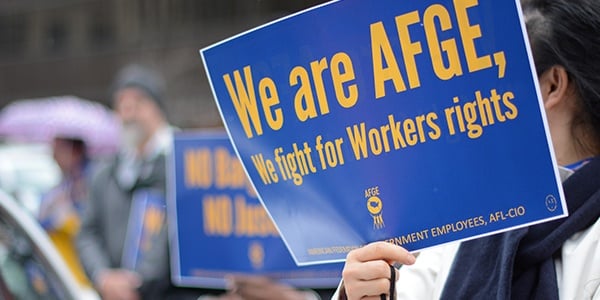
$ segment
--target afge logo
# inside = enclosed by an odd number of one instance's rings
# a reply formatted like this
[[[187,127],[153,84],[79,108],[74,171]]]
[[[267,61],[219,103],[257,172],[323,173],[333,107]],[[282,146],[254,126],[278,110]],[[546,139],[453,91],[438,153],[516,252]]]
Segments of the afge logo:
[[[255,241],[251,243],[248,251],[248,255],[251,263],[255,270],[256,269],[260,269],[263,267],[265,255],[263,245],[259,242]]]
[[[367,200],[367,210],[371,215],[373,219],[373,227],[376,229],[382,229],[385,225],[382,215],[383,204],[379,196],[379,187],[377,186],[375,187],[369,188],[365,190],[365,197]]]

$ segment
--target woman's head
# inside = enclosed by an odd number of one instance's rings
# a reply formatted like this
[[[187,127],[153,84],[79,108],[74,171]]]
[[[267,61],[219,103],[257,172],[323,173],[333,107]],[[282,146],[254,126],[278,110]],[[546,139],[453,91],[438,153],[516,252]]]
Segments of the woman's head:
[[[566,124],[573,139],[575,149],[579,152],[594,155],[600,154],[600,1],[592,0],[521,0],[538,77],[542,78],[550,72],[560,71],[557,76],[563,71],[572,96],[573,118]]]
[[[63,174],[70,175],[81,171],[87,159],[85,143],[80,139],[57,137],[55,137],[52,145],[53,153],[53,157]]]

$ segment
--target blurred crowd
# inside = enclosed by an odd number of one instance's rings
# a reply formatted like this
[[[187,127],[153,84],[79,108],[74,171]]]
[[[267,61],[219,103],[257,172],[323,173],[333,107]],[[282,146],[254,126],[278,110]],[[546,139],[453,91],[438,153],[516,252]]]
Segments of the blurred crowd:
[[[13,145],[45,145],[50,153],[40,152],[40,160],[50,156],[55,164],[37,164],[38,168],[32,174],[47,173],[48,177],[35,182],[35,191],[27,196],[18,189],[23,183],[10,185],[0,181],[0,188],[13,195],[38,221],[49,237],[80,286],[94,290],[103,299],[298,299],[317,299],[330,297],[334,290],[300,290],[260,276],[227,276],[229,288],[222,290],[178,287],[171,282],[169,260],[168,233],[164,207],[156,213],[162,216],[154,227],[153,245],[145,249],[139,260],[132,263],[124,259],[132,200],[141,194],[155,193],[166,199],[166,169],[165,160],[172,148],[173,133],[179,129],[171,125],[167,119],[164,79],[157,71],[140,65],[128,65],[119,72],[108,89],[111,97],[111,109],[73,96],[55,97],[47,99],[21,101],[7,106],[0,115],[0,135],[3,139],[2,147]],[[33,156],[30,152],[26,160],[31,160]]]

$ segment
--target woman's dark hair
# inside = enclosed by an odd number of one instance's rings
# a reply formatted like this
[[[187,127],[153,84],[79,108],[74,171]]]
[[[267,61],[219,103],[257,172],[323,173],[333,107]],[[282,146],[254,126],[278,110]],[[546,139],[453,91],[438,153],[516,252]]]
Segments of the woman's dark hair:
[[[581,150],[588,151],[596,155],[600,153],[600,1],[594,0],[521,0],[523,10],[537,72],[539,76],[551,67],[557,65],[564,67],[567,72],[570,81],[575,84],[578,96],[579,117],[575,120],[571,129],[578,143]]]
[[[70,139],[71,144],[72,143],[74,150],[80,153],[84,157],[86,157],[87,152],[86,145],[84,141],[80,139]]]
[[[69,143],[73,150],[73,151],[79,153],[84,160],[87,159],[87,148],[85,143],[82,139],[78,138],[62,137],[55,137],[55,139],[59,140],[65,143]]]

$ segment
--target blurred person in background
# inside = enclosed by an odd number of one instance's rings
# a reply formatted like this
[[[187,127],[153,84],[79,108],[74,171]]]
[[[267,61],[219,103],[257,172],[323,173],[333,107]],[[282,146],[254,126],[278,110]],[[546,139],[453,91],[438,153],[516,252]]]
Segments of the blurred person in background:
[[[167,121],[163,97],[164,93],[164,84],[161,77],[152,71],[139,66],[128,66],[119,73],[112,88],[113,107],[122,122],[122,148],[118,155],[105,166],[99,167],[91,182],[89,196],[89,204],[85,212],[81,231],[77,239],[77,245],[82,263],[88,276],[103,299],[197,299],[201,296],[205,299],[274,299],[305,300],[320,299],[319,295],[311,290],[300,290],[276,282],[262,276],[229,276],[230,288],[226,291],[222,290],[175,287],[170,280],[170,273],[167,223],[163,213],[162,222],[159,226],[153,225],[154,229],[158,228],[158,235],[134,271],[123,264],[123,254],[127,239],[127,229],[130,222],[132,199],[137,191],[148,189],[158,190],[165,199],[166,171],[165,158],[171,152],[173,129]],[[323,290],[327,299],[334,290]]]
[[[82,214],[87,196],[89,163],[85,143],[79,138],[62,137],[56,136],[53,141],[52,146],[53,158],[61,170],[62,176],[61,182],[42,197],[38,217],[39,222],[46,231],[73,274],[80,284],[84,286],[89,286],[89,282],[81,266],[74,243],[75,238],[80,228]]]
[[[183,295],[171,296],[177,290],[170,284],[167,228],[164,208],[155,215],[153,229],[157,235],[150,247],[146,247],[141,260],[133,270],[123,265],[123,251],[127,242],[127,230],[130,220],[132,199],[137,192],[144,190],[158,191],[164,200],[165,192],[165,158],[171,147],[173,130],[167,121],[164,103],[164,83],[162,77],[153,71],[134,64],[121,70],[112,86],[111,93],[114,110],[122,122],[122,143],[120,152],[94,175],[90,187],[88,207],[85,212],[81,231],[77,239],[77,245],[83,265],[94,286],[103,299],[167,299],[171,297],[183,300]]]

